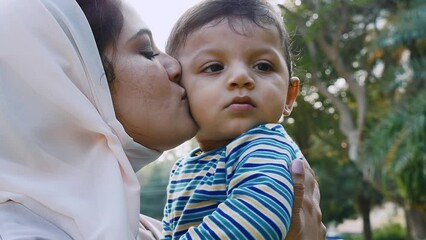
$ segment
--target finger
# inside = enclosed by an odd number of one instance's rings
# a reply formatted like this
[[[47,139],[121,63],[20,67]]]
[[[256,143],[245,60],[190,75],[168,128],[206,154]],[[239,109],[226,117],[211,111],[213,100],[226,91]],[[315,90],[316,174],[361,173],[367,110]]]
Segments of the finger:
[[[291,173],[293,178],[294,194],[294,201],[293,210],[295,211],[299,211],[299,210],[302,206],[305,187],[304,188],[305,180],[305,169],[303,163],[305,161],[296,160],[291,162],[290,171]]]
[[[324,240],[326,239],[326,235],[327,229],[323,223],[321,223],[322,227],[321,225],[320,237],[319,235],[320,238],[318,239]]]
[[[315,178],[315,173],[313,169],[311,167],[309,163],[305,158],[303,162],[304,164],[304,169],[308,169],[310,174]]]
[[[313,206],[315,212],[316,210],[316,214],[313,215],[316,216],[317,216],[317,220],[320,225],[321,225],[319,233],[319,239],[326,239],[326,230],[327,230],[325,226],[322,222],[322,212],[320,206],[320,192],[318,182],[316,182],[315,185],[315,189],[313,195]]]
[[[314,204],[313,209],[314,207],[314,211],[316,211],[316,214],[313,215],[317,216],[317,220],[319,224],[320,222],[322,225],[322,212],[320,206],[318,204]]]
[[[316,191],[317,189],[319,193],[318,183],[315,177],[315,174],[313,170],[310,166],[308,162],[306,161],[307,160],[303,161],[305,172],[305,183],[304,181],[305,189],[305,195],[308,195],[308,197],[314,198],[315,194],[318,194],[314,192]]]
[[[315,202],[319,205],[320,201],[320,190],[319,185],[317,181],[315,181],[315,184],[313,194],[313,198]]]

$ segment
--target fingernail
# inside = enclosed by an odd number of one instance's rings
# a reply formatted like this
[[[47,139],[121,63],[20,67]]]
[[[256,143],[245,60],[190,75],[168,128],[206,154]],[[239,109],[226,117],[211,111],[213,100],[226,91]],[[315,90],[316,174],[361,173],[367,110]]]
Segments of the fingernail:
[[[304,170],[303,168],[303,164],[302,160],[296,160],[292,162],[291,168],[293,173],[302,174]]]

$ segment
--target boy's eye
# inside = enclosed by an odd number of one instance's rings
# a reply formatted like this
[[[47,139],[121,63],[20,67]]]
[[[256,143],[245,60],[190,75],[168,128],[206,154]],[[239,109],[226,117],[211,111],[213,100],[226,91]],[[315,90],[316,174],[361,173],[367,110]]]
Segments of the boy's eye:
[[[138,52],[146,58],[150,60],[154,59],[155,57],[159,55],[159,53],[155,53],[152,51],[139,51],[141,52]]]
[[[202,71],[206,73],[210,73],[217,72],[223,70],[223,66],[217,63],[213,64],[212,64],[204,68]]]
[[[274,69],[272,65],[268,63],[258,63],[260,64],[256,64],[254,67],[255,70],[262,71],[264,72],[273,71]]]

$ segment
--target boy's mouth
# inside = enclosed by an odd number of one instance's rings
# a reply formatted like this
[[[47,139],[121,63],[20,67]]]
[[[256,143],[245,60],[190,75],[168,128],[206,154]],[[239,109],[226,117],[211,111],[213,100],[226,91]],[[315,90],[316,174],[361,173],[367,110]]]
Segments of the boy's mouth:
[[[237,107],[239,110],[240,108],[244,109],[256,107],[254,103],[253,102],[250,97],[246,96],[238,96],[233,99],[230,104],[228,104],[226,108],[232,107],[233,108]]]

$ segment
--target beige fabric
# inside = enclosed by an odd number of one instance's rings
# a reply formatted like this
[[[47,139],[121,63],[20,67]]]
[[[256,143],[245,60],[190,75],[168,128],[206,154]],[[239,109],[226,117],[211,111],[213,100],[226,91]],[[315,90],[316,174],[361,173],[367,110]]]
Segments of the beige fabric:
[[[143,240],[154,239],[160,239],[162,236],[162,226],[160,221],[144,215],[140,215],[139,228],[139,235]]]
[[[19,203],[8,201],[8,202],[0,204],[0,239],[9,240],[19,239],[32,240],[41,240],[39,239],[48,240],[48,239],[55,240],[73,240],[69,235],[52,223],[41,217]]]
[[[0,204],[10,200],[23,205],[41,217],[57,226],[75,239],[136,239],[138,234],[139,204],[139,185],[134,171],[158,157],[160,153],[148,149],[132,141],[115,117],[108,87],[93,37],[83,13],[74,0],[0,0],[0,168]]]

